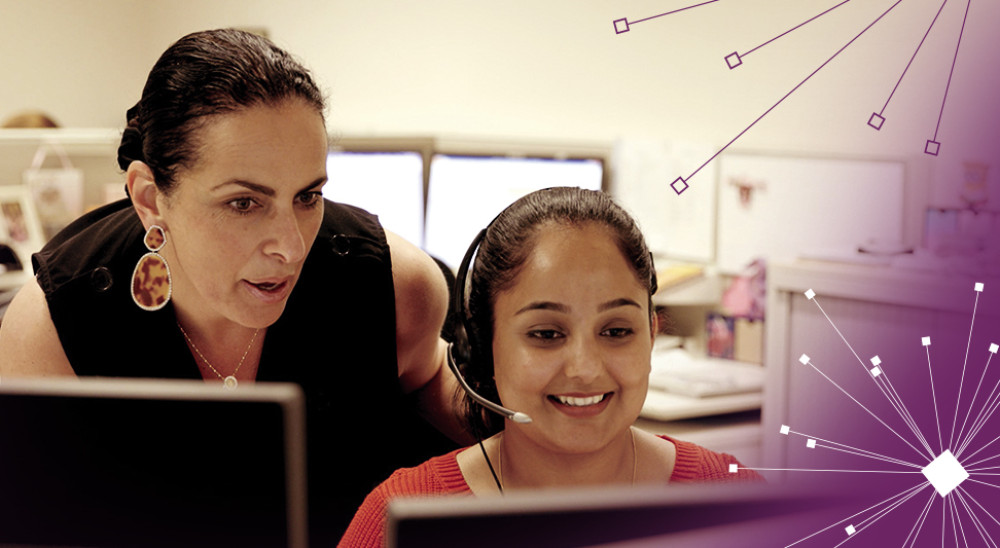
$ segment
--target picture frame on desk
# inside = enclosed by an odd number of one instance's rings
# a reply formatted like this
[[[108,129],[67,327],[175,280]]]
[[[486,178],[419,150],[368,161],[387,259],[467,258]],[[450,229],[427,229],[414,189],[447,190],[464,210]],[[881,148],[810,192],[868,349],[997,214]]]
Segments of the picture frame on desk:
[[[22,185],[0,185],[0,243],[10,247],[16,254],[23,271],[31,272],[31,254],[40,250],[43,246],[45,241],[42,229],[32,197],[30,189]],[[13,270],[9,266],[6,272]]]
[[[707,351],[707,356],[715,358],[733,359],[735,346],[735,318],[714,313],[710,313],[706,315]]]

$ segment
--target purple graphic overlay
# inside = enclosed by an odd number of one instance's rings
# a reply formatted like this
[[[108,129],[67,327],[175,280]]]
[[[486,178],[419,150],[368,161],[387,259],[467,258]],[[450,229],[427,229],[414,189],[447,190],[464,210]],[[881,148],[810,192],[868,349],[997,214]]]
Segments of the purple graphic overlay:
[[[772,106],[764,112],[696,169],[687,177],[683,179],[685,183],[695,177],[698,173],[741,138],[751,129],[792,95],[814,76],[828,65],[844,51],[900,4],[903,0],[898,0],[887,9],[859,33],[850,40],[827,60],[795,86]]]
[[[618,19],[614,21],[614,27],[617,34],[621,34],[630,30],[630,26],[662,17],[674,14],[713,3],[720,0],[710,0],[702,3],[655,15],[632,21],[628,21],[627,18]]]
[[[868,126],[880,131],[885,121],[884,117],[878,113],[873,113],[868,122]]]
[[[958,56],[968,17],[969,9],[971,5],[971,0],[968,0],[960,31],[956,45],[955,52],[948,78],[936,127],[934,133],[933,141],[937,141],[938,136],[945,109]],[[937,148],[933,154],[925,148],[925,152],[937,156]],[[928,145],[931,143],[928,140]]]
[[[856,508],[786,533],[779,546],[944,546],[995,545],[1000,535],[1000,359],[1000,279],[993,275],[973,283],[967,276],[941,276],[931,284],[885,296],[894,305],[861,309],[864,305],[811,291],[795,298],[803,319],[810,327],[809,353],[792,360],[800,392],[788,395],[794,421],[764,435],[780,437],[788,449],[787,468],[774,468],[786,472],[790,482],[823,492],[847,485],[859,495]],[[827,325],[827,340],[821,336],[823,323]]]
[[[877,114],[880,119],[877,126],[872,124],[871,118],[868,125],[875,128],[876,130],[880,130],[884,120],[884,113],[907,73],[927,38],[937,21],[945,6],[949,0],[945,0],[940,7],[914,52],[882,108]]]
[[[737,57],[745,57],[756,51],[806,25],[814,21],[851,1],[852,0],[844,0],[844,1],[805,21],[767,41],[745,52]],[[730,64],[730,68],[735,68],[735,66]],[[729,61],[728,56],[725,60]]]

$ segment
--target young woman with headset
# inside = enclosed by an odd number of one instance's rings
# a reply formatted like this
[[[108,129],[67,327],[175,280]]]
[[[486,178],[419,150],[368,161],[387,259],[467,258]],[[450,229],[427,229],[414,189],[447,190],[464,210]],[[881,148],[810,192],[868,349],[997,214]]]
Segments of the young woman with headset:
[[[341,542],[341,546],[382,546],[386,507],[393,497],[426,494],[492,495],[515,489],[612,484],[641,485],[704,481],[760,481],[760,475],[742,468],[731,474],[729,464],[740,464],[732,457],[664,436],[656,436],[632,427],[646,397],[652,347],[657,325],[650,298],[656,290],[655,268],[643,237],[633,219],[604,193],[572,188],[554,188],[529,194],[508,207],[475,239],[460,267],[453,296],[453,311],[464,326],[450,350],[450,364],[466,390],[466,419],[481,441],[477,445],[436,457],[417,467],[397,471],[366,498]]]

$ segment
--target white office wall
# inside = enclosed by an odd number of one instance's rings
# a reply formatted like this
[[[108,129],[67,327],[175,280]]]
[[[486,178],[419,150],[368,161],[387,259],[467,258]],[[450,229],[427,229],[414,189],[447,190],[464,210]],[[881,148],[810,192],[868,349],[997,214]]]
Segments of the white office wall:
[[[830,6],[792,0],[721,1],[630,26],[631,31],[616,36],[612,21],[625,17],[632,21],[699,2],[662,1],[588,2],[569,0],[482,2],[463,0],[296,0],[175,0],[167,3],[126,0],[0,0],[0,119],[23,107],[43,107],[69,126],[116,126],[137,96],[148,67],[171,41],[191,30],[229,25],[266,27],[274,40],[300,57],[313,71],[330,96],[329,127],[335,132],[357,135],[431,134],[524,140],[613,142],[617,138],[673,139],[719,147],[726,145],[874,20],[890,3],[851,3],[745,57],[743,66],[730,71],[723,58],[734,51],[746,52]],[[921,155],[925,141],[933,137],[964,6],[950,2],[885,114],[888,121],[880,132],[865,126],[869,116],[883,105],[939,5],[902,3],[743,135],[732,147],[747,150],[886,156]],[[951,183],[960,179],[963,159],[994,161],[1000,154],[1000,108],[993,97],[999,85],[995,30],[1000,27],[1000,3],[973,3],[938,139],[942,153],[929,167],[938,183],[939,202],[947,200]]]
[[[145,2],[118,0],[87,0],[78,2],[65,0],[0,0],[0,121],[23,109],[40,109],[50,113],[61,125],[73,127],[116,127],[124,123],[125,110],[136,103],[149,67],[155,58],[140,26],[148,23],[144,15]]]

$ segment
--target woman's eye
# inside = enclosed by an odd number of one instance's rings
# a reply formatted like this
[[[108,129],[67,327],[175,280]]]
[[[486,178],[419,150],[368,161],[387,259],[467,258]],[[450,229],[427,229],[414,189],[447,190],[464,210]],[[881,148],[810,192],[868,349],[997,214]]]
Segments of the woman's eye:
[[[536,330],[531,330],[528,334],[530,338],[542,340],[546,341],[560,339],[563,335],[559,331],[551,329],[540,329]]]
[[[613,338],[620,338],[627,337],[635,332],[630,328],[619,327],[621,328],[610,328],[603,331],[602,334]]]
[[[238,198],[230,201],[228,205],[238,213],[248,213],[254,209],[255,203],[251,198]]]
[[[315,206],[322,202],[322,193],[318,191],[310,191],[299,195],[299,203],[304,206],[309,207]]]

